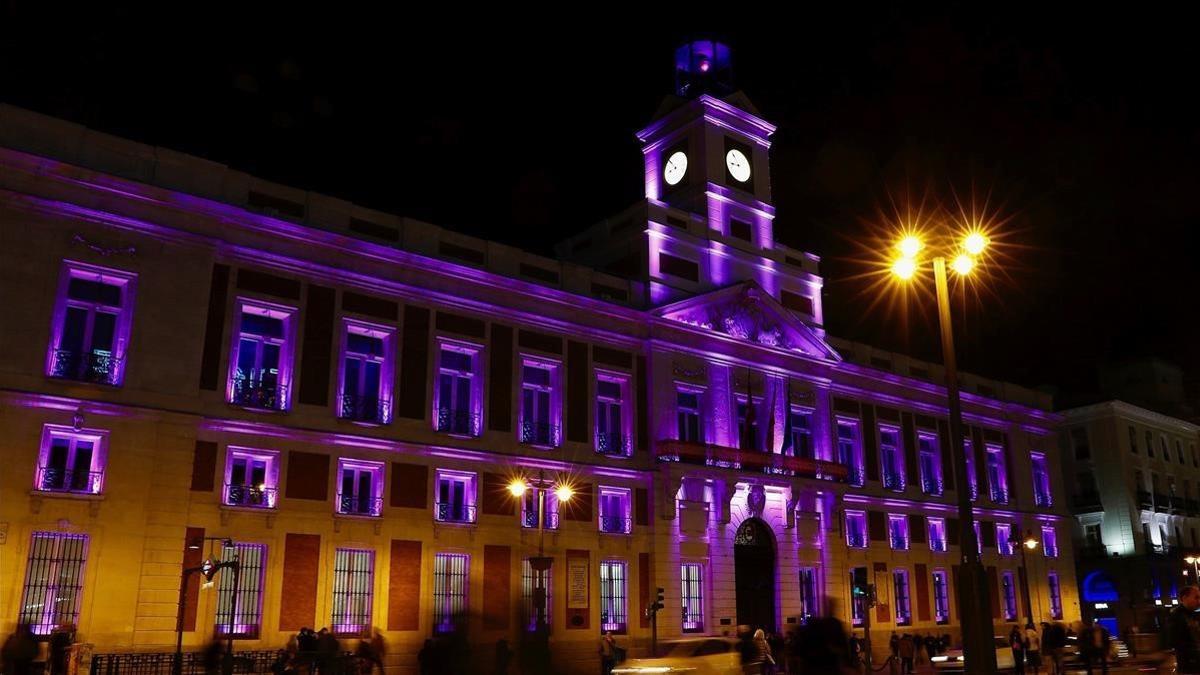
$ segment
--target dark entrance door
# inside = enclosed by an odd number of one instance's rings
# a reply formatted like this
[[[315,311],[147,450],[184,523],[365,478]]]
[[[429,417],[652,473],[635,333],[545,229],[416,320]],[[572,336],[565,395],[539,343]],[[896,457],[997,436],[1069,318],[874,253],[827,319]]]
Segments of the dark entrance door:
[[[737,624],[747,625],[752,629],[761,628],[769,632],[775,630],[775,606],[776,598],[775,541],[770,529],[761,519],[751,518],[743,522],[736,533],[734,545]]]

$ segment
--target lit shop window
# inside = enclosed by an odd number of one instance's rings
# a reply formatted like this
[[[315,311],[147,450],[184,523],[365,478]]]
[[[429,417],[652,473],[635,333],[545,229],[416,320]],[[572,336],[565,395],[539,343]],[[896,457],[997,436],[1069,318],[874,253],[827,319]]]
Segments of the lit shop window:
[[[1062,620],[1063,614],[1061,588],[1059,578],[1057,572],[1050,572],[1048,575],[1048,585],[1051,617],[1056,620]]]
[[[434,632],[439,634],[452,633],[461,628],[465,628],[468,620],[468,593],[469,555],[459,553],[437,553],[434,562],[434,582],[433,595],[434,617]]]
[[[837,461],[847,468],[847,480],[850,485],[860,487],[864,484],[865,476],[862,459],[862,450],[859,435],[858,422],[839,418],[836,423],[837,439]]]
[[[632,520],[630,516],[631,507],[630,490],[622,488],[599,487],[599,527],[601,532],[613,534],[627,534],[631,532]]]
[[[1012,538],[1013,531],[1010,523],[995,523],[996,542],[998,554],[1005,556],[1010,556],[1014,554],[1015,550]]]
[[[847,546],[854,548],[867,548],[867,521],[865,512],[857,511],[845,511],[846,536]]]
[[[617,560],[602,560],[600,564],[600,616],[601,630],[605,632],[610,631],[617,634],[622,634],[626,632],[628,623],[627,616],[627,587],[628,583],[626,562]]]
[[[908,519],[904,514],[888,514],[888,528],[890,545],[893,550],[908,550],[909,544]]]
[[[905,481],[902,452],[900,444],[900,435],[898,429],[880,426],[879,431],[879,447],[883,488],[899,492],[905,490]]]
[[[895,615],[897,625],[905,626],[912,624],[910,588],[909,583],[909,572],[905,569],[895,569],[893,572]]]
[[[704,592],[703,565],[699,563],[683,563],[681,567],[682,626],[682,633],[695,633],[704,631],[704,609],[703,598]]]
[[[561,405],[559,401],[559,365],[548,361],[525,358],[522,364],[521,395],[521,405],[519,425],[519,443],[542,447],[558,447],[561,441],[560,430]]]
[[[935,496],[943,495],[943,479],[937,437],[931,434],[918,433],[918,463],[923,494]]]
[[[677,434],[680,441],[695,443],[702,442],[701,431],[701,409],[700,404],[701,392],[694,390],[687,390],[681,389],[676,391]]]
[[[799,572],[800,616],[806,618],[820,615],[821,611],[818,601],[817,588],[817,570],[813,567],[800,567]]]
[[[476,346],[443,340],[440,344],[438,360],[438,374],[436,379],[434,396],[435,406],[433,418],[436,431],[463,436],[474,437],[479,435],[481,430],[480,420],[481,402],[480,349]]]
[[[1053,500],[1051,492],[1050,481],[1046,458],[1043,453],[1031,453],[1033,486],[1035,505],[1039,507],[1049,507],[1053,505]]]
[[[382,515],[384,468],[383,463],[348,459],[343,458],[338,461],[339,490],[337,497],[338,513],[349,515],[378,516]]]
[[[945,519],[938,517],[929,517],[926,519],[927,525],[929,546],[931,551],[936,552],[945,552],[947,548]]]
[[[1003,448],[999,446],[986,445],[986,467],[991,499],[995,504],[1008,504],[1007,475]]]
[[[950,618],[950,611],[949,590],[947,576],[945,570],[933,570],[932,576],[935,614],[936,623],[940,625],[948,623]]]
[[[629,398],[629,378],[622,375],[607,373],[596,373],[596,388],[595,449],[598,454],[619,457],[629,457],[632,453],[632,439],[630,431],[631,417],[627,405]]]
[[[258,410],[287,410],[290,406],[289,394],[295,338],[295,309],[239,298],[231,355],[227,399],[230,403]]]
[[[1051,526],[1042,526],[1042,539],[1044,555],[1048,558],[1058,558],[1057,536],[1055,529]],[[1162,541],[1164,546],[1166,545],[1166,538],[1164,534]]]
[[[70,427],[44,425],[37,472],[35,479],[35,489],[45,492],[56,492],[82,494],[101,494],[103,485],[107,432],[96,430],[75,430]]]
[[[333,633],[341,635],[363,635],[373,625],[372,614],[374,567],[375,551],[349,548],[339,548],[335,550],[331,625]]]
[[[35,635],[48,635],[57,627],[65,623],[78,624],[88,544],[88,535],[50,532],[33,532],[17,623],[29,625]]]
[[[388,424],[391,420],[391,394],[394,375],[394,329],[352,320],[346,319],[344,323],[341,367],[339,377],[338,417],[342,419],[371,424]]]
[[[537,630],[537,609],[539,605],[539,595],[544,593],[545,625],[548,631],[552,624],[553,588],[552,574],[553,568],[547,568],[543,573],[544,579],[539,589],[537,576],[529,558],[522,560],[522,604],[526,619],[525,623],[526,629],[531,632]]]
[[[474,523],[476,519],[475,484],[476,478],[474,473],[462,472],[438,469],[436,473],[436,487],[435,517],[438,522],[461,523]]]
[[[225,505],[261,508],[274,508],[276,504],[278,477],[278,453],[274,451],[228,447],[226,460],[224,501]]]
[[[46,367],[50,377],[117,386],[123,381],[126,350],[130,335],[134,289],[136,284],[136,274],[98,267],[72,261],[65,261],[54,311],[51,337]]]
[[[815,459],[814,445],[812,439],[812,418],[813,414],[811,410],[794,407],[789,408],[788,428],[790,448],[785,447],[783,454],[789,454],[793,456],[809,459]]]
[[[262,602],[266,564],[266,545],[239,542],[231,545],[224,545],[222,549],[222,562],[238,562],[236,595],[233,570],[229,568],[222,569],[218,574],[218,587],[215,632],[223,637],[235,637],[245,639],[255,639],[260,635],[262,612]]]
[[[1001,589],[1003,614],[1006,621],[1013,621],[1017,619],[1017,604],[1014,574],[1010,571],[1004,571],[1001,576]]]

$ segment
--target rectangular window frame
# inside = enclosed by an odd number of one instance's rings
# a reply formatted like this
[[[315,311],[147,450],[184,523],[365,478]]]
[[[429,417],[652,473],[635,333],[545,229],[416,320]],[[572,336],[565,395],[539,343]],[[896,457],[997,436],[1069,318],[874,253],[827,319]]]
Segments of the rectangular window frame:
[[[280,465],[280,456],[278,451],[238,446],[227,446],[221,503],[226,507],[257,509],[275,509],[278,501],[278,485]],[[235,463],[239,460],[250,462],[263,462],[263,482],[256,484],[252,480],[234,485],[234,473]]]
[[[703,633],[705,629],[705,583],[704,564],[697,562],[684,562],[680,564],[682,617],[681,632],[686,633]]]
[[[614,559],[605,559],[600,561],[600,628],[602,632],[611,632],[615,634],[625,634],[628,629],[628,565],[624,560]]]
[[[908,626],[913,624],[911,589],[909,573],[906,568],[893,568],[893,597],[895,608],[893,613],[897,626]]]
[[[536,573],[532,566],[530,558],[522,558],[522,605],[525,618],[525,630],[530,633],[537,631],[537,620],[535,603]],[[553,566],[544,570],[546,628],[548,632],[552,629],[553,621]]]
[[[820,588],[818,567],[812,566],[801,566],[798,571],[799,597],[799,603],[800,615],[802,619],[822,615],[818,593]]]
[[[221,558],[223,562],[237,561],[239,566],[237,577],[238,584],[236,598],[233,593],[234,571],[228,567],[218,571],[216,610],[214,620],[214,634],[221,638],[258,639],[261,633],[262,621],[262,606],[264,591],[267,554],[267,544],[237,541],[232,546],[222,545]]]
[[[235,301],[233,327],[229,349],[226,398],[227,403],[251,410],[286,412],[291,406],[290,392],[293,376],[298,310],[294,307],[269,302],[253,298],[239,296]],[[241,342],[244,336],[244,318],[247,314],[281,320],[284,334],[278,338],[245,334],[258,339],[260,345],[273,344],[278,346],[279,352],[274,388],[262,386],[263,372],[256,372],[258,380],[255,384],[255,375],[239,374],[239,359]],[[260,346],[256,362],[256,371],[262,368]]]
[[[888,514],[887,518],[888,534],[889,544],[892,550],[903,551],[908,551],[910,547],[910,534],[908,530],[908,519],[907,515],[901,514]]]
[[[1004,570],[1001,574],[1001,592],[1000,605],[1003,615],[1005,621],[1016,621],[1018,618],[1018,612],[1016,594],[1016,582],[1014,573],[1010,570]]]
[[[997,552],[1000,556],[1011,556],[1015,555],[1017,551],[1011,539],[1014,531],[1012,523],[1000,522],[994,523]]]
[[[1035,506],[1043,508],[1051,507],[1054,503],[1048,465],[1045,453],[1039,452],[1031,452],[1031,468]]]
[[[814,409],[805,406],[789,405],[788,411],[787,430],[790,442],[791,456],[809,459],[816,459],[816,448],[813,438],[813,429]],[[803,420],[803,424],[797,424],[798,420]]]
[[[439,552],[434,555],[433,576],[433,632],[438,635],[453,633],[460,629],[465,629],[469,616],[469,582],[471,555],[460,552]]]
[[[87,557],[90,542],[87,534],[41,531],[34,531],[31,538],[17,621],[22,624],[29,624],[34,635],[47,636],[56,628],[65,623],[78,625],[83,596]]]
[[[54,424],[44,424],[34,479],[34,489],[40,493],[56,494],[103,495],[109,431],[97,429],[80,429]],[[63,467],[50,466],[55,440],[65,439],[68,445],[67,456]],[[92,449],[86,472],[82,472],[75,465],[79,458],[78,452],[80,443],[92,443]]]
[[[517,434],[519,443],[539,448],[556,448],[562,445],[562,395],[563,391],[561,363],[552,359],[522,354],[519,360],[520,367]],[[546,403],[545,420],[538,419],[540,410],[531,412],[527,409],[526,390],[535,393],[544,393]],[[524,378],[525,368],[531,368],[548,371],[547,384],[527,383]],[[533,402],[533,407],[538,408],[536,397]]]
[[[941,517],[930,517],[926,516],[927,535],[930,551],[936,553],[946,553],[948,549],[947,543],[945,519]]]
[[[432,414],[433,427],[435,431],[457,437],[476,438],[481,435],[483,422],[483,347],[477,344],[438,336],[436,340],[436,366],[433,381]],[[461,410],[455,407],[445,408],[441,403],[444,376],[467,380],[468,395],[467,410]],[[470,356],[470,371],[465,371],[453,368],[443,363],[444,352],[452,352]],[[459,384],[455,382],[451,399],[457,398]],[[450,405],[459,405],[451,400]]]
[[[338,514],[373,518],[382,516],[385,466],[382,462],[339,457],[336,476],[337,488],[335,509]],[[365,474],[370,477],[368,484],[371,493],[365,496],[361,494],[361,478],[354,481],[351,493],[346,495],[344,475],[347,470],[360,475]]]
[[[47,377],[73,380],[118,387],[123,385],[127,354],[131,335],[132,321],[138,274],[67,259],[62,263],[52,316],[51,337],[46,354],[45,373]],[[117,287],[121,290],[120,306],[116,307],[99,302],[91,302],[69,298],[69,292],[72,279],[102,282]],[[89,318],[83,339],[87,353],[85,362],[83,355],[69,354],[64,348],[67,314],[70,307],[86,310]],[[107,354],[99,353],[91,344],[94,315],[102,310],[106,313],[116,314],[112,347]]]
[[[863,448],[861,430],[861,422],[855,418],[837,416],[834,421],[835,431],[835,447],[837,454],[835,461],[845,466],[847,473],[847,484],[856,487],[862,487],[865,483],[865,471],[863,459]],[[842,432],[844,428],[852,431],[851,436],[844,436]]]
[[[1057,558],[1059,554],[1057,543],[1057,532],[1053,525],[1043,525],[1041,529],[1042,531],[1042,546],[1045,558]]]
[[[707,436],[705,428],[703,415],[705,392],[703,388],[693,386],[680,383],[675,384],[676,434],[677,440],[687,443],[705,443]],[[680,400],[681,395],[693,395],[697,398],[695,408],[682,406]],[[693,434],[691,430],[693,417],[695,429]]]
[[[851,510],[846,510],[845,515],[846,543],[849,548],[862,549],[866,549],[869,545],[869,539],[867,525],[867,516],[865,511]],[[855,534],[859,535],[857,539],[851,537]]]
[[[880,479],[884,489],[895,492],[903,492],[907,482],[905,473],[903,437],[899,427],[886,424],[879,424],[877,429],[880,467]],[[889,463],[892,469],[889,473]]]
[[[598,519],[597,524],[600,532],[604,534],[614,534],[627,535],[632,533],[631,490],[627,488],[608,486],[598,486],[597,494],[598,498]],[[615,501],[618,505],[617,513],[610,513],[610,506]]]
[[[933,570],[931,577],[934,602],[934,608],[935,624],[940,625],[947,625],[950,621],[950,590],[946,570],[938,568]]]
[[[595,388],[594,446],[597,453],[608,457],[627,458],[632,456],[634,451],[633,424],[630,378],[628,374],[600,369],[594,369]],[[600,393],[601,382],[617,385],[619,400]],[[617,418],[615,424],[612,413],[615,409]]]
[[[395,378],[396,329],[343,316],[339,351],[336,410],[339,418],[367,426],[391,424],[393,415],[393,385]],[[347,392],[347,363],[353,355],[361,362],[371,362],[379,365],[379,384],[373,400],[359,376],[358,392]],[[360,335],[380,340],[382,344],[381,355],[351,353],[350,344],[350,335]]]
[[[939,441],[936,432],[918,431],[918,467],[923,495],[940,496],[944,493],[944,482],[942,470]]]
[[[478,479],[476,473],[456,470],[439,468],[435,470],[434,493],[434,518],[436,522],[446,524],[470,525],[477,523],[477,495]],[[462,491],[463,503],[457,506],[452,502],[443,503],[441,499],[443,481],[451,483],[463,483]],[[452,495],[455,490],[451,489]]]
[[[1008,504],[1010,500],[1008,488],[1008,479],[1004,446],[988,443],[985,446],[985,462],[987,462],[987,475],[991,500],[995,504]]]
[[[1057,571],[1049,571],[1047,578],[1050,611],[1051,617],[1056,620],[1062,620],[1063,616],[1063,609],[1060,580]]]

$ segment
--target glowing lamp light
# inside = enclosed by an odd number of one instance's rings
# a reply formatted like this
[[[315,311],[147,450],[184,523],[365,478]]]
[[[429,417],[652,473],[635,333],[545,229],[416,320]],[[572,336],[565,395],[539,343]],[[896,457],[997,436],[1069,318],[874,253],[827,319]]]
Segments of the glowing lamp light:
[[[896,260],[891,267],[892,274],[902,280],[906,281],[912,278],[916,271],[916,263],[914,259],[910,257],[903,257]]]
[[[710,68],[710,61],[707,59],[702,59],[699,64],[699,70],[703,73],[707,73]]]
[[[1025,547],[1030,550],[1034,550],[1038,545],[1038,541],[1032,537],[1028,537],[1023,542]]]
[[[1198,561],[1200,561],[1200,558],[1193,556],[1187,556],[1183,559],[1189,564],[1194,564]]]
[[[975,264],[974,259],[970,256],[966,254],[960,254],[953,259],[951,266],[955,273],[964,276],[970,274]]]
[[[964,238],[963,245],[965,251],[972,256],[977,256],[982,253],[988,243],[987,237],[981,232],[975,231],[970,233]]]
[[[923,245],[920,239],[914,235],[905,235],[896,246],[904,259],[913,259],[921,250]]]
[[[574,493],[573,489],[568,485],[560,485],[555,489],[554,493],[559,503],[567,502],[573,497]]]
[[[524,480],[520,479],[514,479],[507,487],[508,491],[515,497],[521,497],[527,489],[527,486]]]

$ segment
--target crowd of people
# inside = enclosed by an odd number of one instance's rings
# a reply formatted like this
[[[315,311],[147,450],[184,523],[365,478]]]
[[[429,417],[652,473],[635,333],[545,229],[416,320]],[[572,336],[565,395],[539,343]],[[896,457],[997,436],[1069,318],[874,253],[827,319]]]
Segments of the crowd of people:
[[[384,672],[383,660],[386,649],[384,638],[378,630],[373,631],[372,637],[360,639],[353,653],[344,652],[340,642],[333,632],[326,628],[315,631],[307,626],[290,638],[285,648],[278,651],[271,668],[273,675],[370,675],[378,668],[380,675]],[[206,672],[222,649],[221,643],[213,643],[205,657]]]
[[[0,651],[0,666],[4,675],[29,675],[34,672],[34,664],[41,655],[41,645],[31,626],[27,624],[18,624],[15,630],[5,641]],[[71,659],[71,648],[76,638],[74,624],[64,623],[51,631],[48,641],[44,670],[49,675],[68,675]]]

